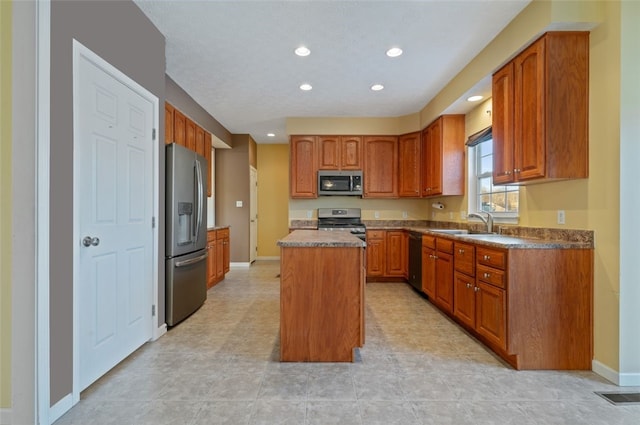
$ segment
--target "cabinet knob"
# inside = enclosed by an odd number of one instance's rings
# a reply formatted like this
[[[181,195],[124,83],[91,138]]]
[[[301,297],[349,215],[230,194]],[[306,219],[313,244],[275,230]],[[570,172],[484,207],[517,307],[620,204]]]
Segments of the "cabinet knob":
[[[483,259],[488,261],[488,259],[489,261],[491,257],[489,255],[485,255],[484,254]]]
[[[472,286],[470,283],[466,283],[466,287],[469,288],[473,287]]]
[[[521,169],[514,169],[514,173],[520,173],[521,171]]]
[[[511,175],[511,171],[508,170],[503,173],[506,175]]]
[[[490,277],[490,273],[484,273],[483,276],[484,278],[488,278]]]
[[[474,291],[476,292],[480,291],[480,288],[478,287],[474,287]]]
[[[465,250],[463,249],[459,249],[459,253],[462,254],[466,253],[465,252]]]

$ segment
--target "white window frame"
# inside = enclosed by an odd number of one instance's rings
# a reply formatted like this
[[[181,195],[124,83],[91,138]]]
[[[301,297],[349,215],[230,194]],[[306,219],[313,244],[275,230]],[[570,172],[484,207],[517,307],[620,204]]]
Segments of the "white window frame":
[[[467,168],[468,172],[467,176],[468,210],[469,213],[480,213],[482,216],[483,211],[479,209],[477,204],[478,194],[477,156],[477,149],[474,145],[467,148],[468,167]],[[519,210],[517,213],[511,212],[491,212],[494,219],[494,223],[511,224],[518,224],[519,218]],[[467,218],[467,220],[473,222],[481,222],[478,218]],[[520,205],[520,188],[518,188],[519,195],[519,207]],[[490,140],[489,140],[480,143],[485,143],[490,142]]]

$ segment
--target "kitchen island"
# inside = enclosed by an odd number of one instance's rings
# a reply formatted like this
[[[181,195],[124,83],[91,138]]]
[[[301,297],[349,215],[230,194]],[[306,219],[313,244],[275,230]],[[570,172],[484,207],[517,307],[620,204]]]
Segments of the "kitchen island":
[[[297,230],[277,242],[281,249],[280,294],[280,333],[281,361],[288,362],[306,361],[311,362],[346,362],[354,360],[354,349],[364,345],[364,285],[365,277],[364,242],[347,231]]]

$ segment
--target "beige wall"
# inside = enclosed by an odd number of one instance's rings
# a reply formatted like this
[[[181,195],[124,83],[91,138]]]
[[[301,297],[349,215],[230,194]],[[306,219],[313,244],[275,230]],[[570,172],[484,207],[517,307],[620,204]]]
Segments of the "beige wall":
[[[288,213],[289,189],[289,152],[287,144],[259,144],[257,148],[258,192],[258,258],[271,257],[279,257],[280,251],[276,242],[288,233],[288,223],[287,219]]]
[[[0,8],[0,409],[11,408],[11,322],[11,204],[11,176],[12,112],[11,77],[12,59],[11,55],[12,33],[12,22],[11,18],[12,8],[12,1],[0,1]]]
[[[594,294],[594,357],[597,362],[615,371],[620,371],[620,300],[620,220],[619,172],[620,164],[620,2],[610,1],[568,2],[535,0],[526,8],[428,104],[419,113],[419,129],[424,127],[481,80],[496,70],[545,30],[567,26],[571,22],[571,28],[592,30],[590,38],[590,125],[590,175],[588,179],[532,185],[521,189],[520,201],[521,215],[518,225],[540,227],[560,227],[594,230],[596,235]],[[287,127],[297,133],[318,134],[326,133],[365,134],[363,127],[375,121],[325,119],[316,121],[297,119]],[[369,202],[376,202],[375,208],[387,207],[390,215],[395,218],[401,209],[415,207],[417,217],[431,215],[429,204],[433,201],[371,201],[354,199],[351,203],[365,205],[370,212]],[[435,213],[438,220],[459,220],[459,210],[467,210],[466,196],[439,198],[447,207],[447,211]],[[290,200],[290,218],[304,218],[307,211],[331,202],[323,198],[308,201]],[[398,119],[391,118],[381,123],[372,133],[400,134]],[[467,116],[467,135],[479,130],[483,125],[477,117],[483,111],[479,109]],[[566,225],[557,225],[557,210],[566,210]]]

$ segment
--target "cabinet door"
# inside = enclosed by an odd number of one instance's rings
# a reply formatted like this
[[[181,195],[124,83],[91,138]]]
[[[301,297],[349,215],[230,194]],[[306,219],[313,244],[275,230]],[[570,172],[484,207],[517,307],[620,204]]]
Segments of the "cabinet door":
[[[515,112],[514,117],[514,180],[524,180],[534,178],[544,177],[545,173],[545,87],[545,39],[542,38],[529,47],[514,59]]]
[[[340,155],[341,151],[340,146],[340,136],[318,136],[318,169],[338,170],[340,167]]]
[[[316,151],[316,136],[292,136],[290,143],[290,152],[291,156],[290,161],[290,189],[292,198],[317,198],[317,174]]]
[[[437,251],[436,254],[437,257],[436,262],[436,302],[442,310],[449,313],[453,313],[454,294],[453,285],[453,255]]]
[[[216,280],[219,281],[224,278],[224,243],[223,239],[218,239],[217,242],[215,251],[216,263]]]
[[[210,132],[205,131],[204,138],[205,143],[204,152],[204,156],[207,161],[207,196],[210,197],[212,196],[212,171],[213,167],[212,162],[212,136]]]
[[[205,130],[196,124],[195,127],[195,150],[196,152],[204,157],[205,155]]]
[[[442,193],[442,136],[441,119],[437,119],[423,131],[422,140],[422,176],[423,180],[422,185],[422,196],[429,196],[438,195]]]
[[[513,63],[509,63],[493,75],[492,84],[492,126],[493,148],[493,178],[494,184],[502,184],[513,182],[514,178],[513,172],[514,168],[514,70]]]
[[[506,349],[506,315],[505,290],[480,282],[475,282],[478,289],[476,296],[476,331],[494,345],[502,349]]]
[[[422,149],[420,132],[407,134],[399,137],[398,143],[399,147],[399,186],[398,193],[400,197],[421,197],[421,181],[422,177],[421,172],[421,151]]]
[[[476,288],[474,283],[474,279],[460,272],[455,272],[454,277],[454,316],[469,327],[474,328],[475,326],[475,318]]]
[[[225,236],[223,240],[223,267],[224,273],[228,273],[230,270],[230,238],[229,236]]]
[[[386,231],[386,249],[387,253],[386,260],[386,270],[385,275],[391,277],[402,276],[407,277],[408,244],[407,234],[403,231]]]
[[[174,107],[168,103],[165,102],[165,144],[171,144],[174,140]]]
[[[382,137],[364,137],[364,166],[363,170],[364,188],[364,197],[375,198],[395,198],[398,194],[398,141],[397,137],[386,136]]]
[[[385,263],[386,251],[385,246],[386,246],[384,238],[370,238],[368,234],[367,236],[366,259],[367,277],[380,277],[384,275],[385,271]]]
[[[207,288],[211,288],[215,284],[216,278],[215,248],[216,246],[215,231],[209,231],[207,234],[207,255],[208,253],[207,262]]]
[[[185,122],[185,146],[189,149],[195,151],[196,149],[196,143],[195,139],[196,135],[196,125],[193,121],[186,117]]]
[[[435,249],[423,245],[422,252],[422,291],[433,301],[436,295],[436,258]]]
[[[175,143],[180,144],[178,145],[186,146],[186,118],[179,110],[175,109],[174,112],[174,139]]]
[[[362,150],[363,148],[362,137],[358,136],[340,136],[340,168],[344,170],[362,170]]]

